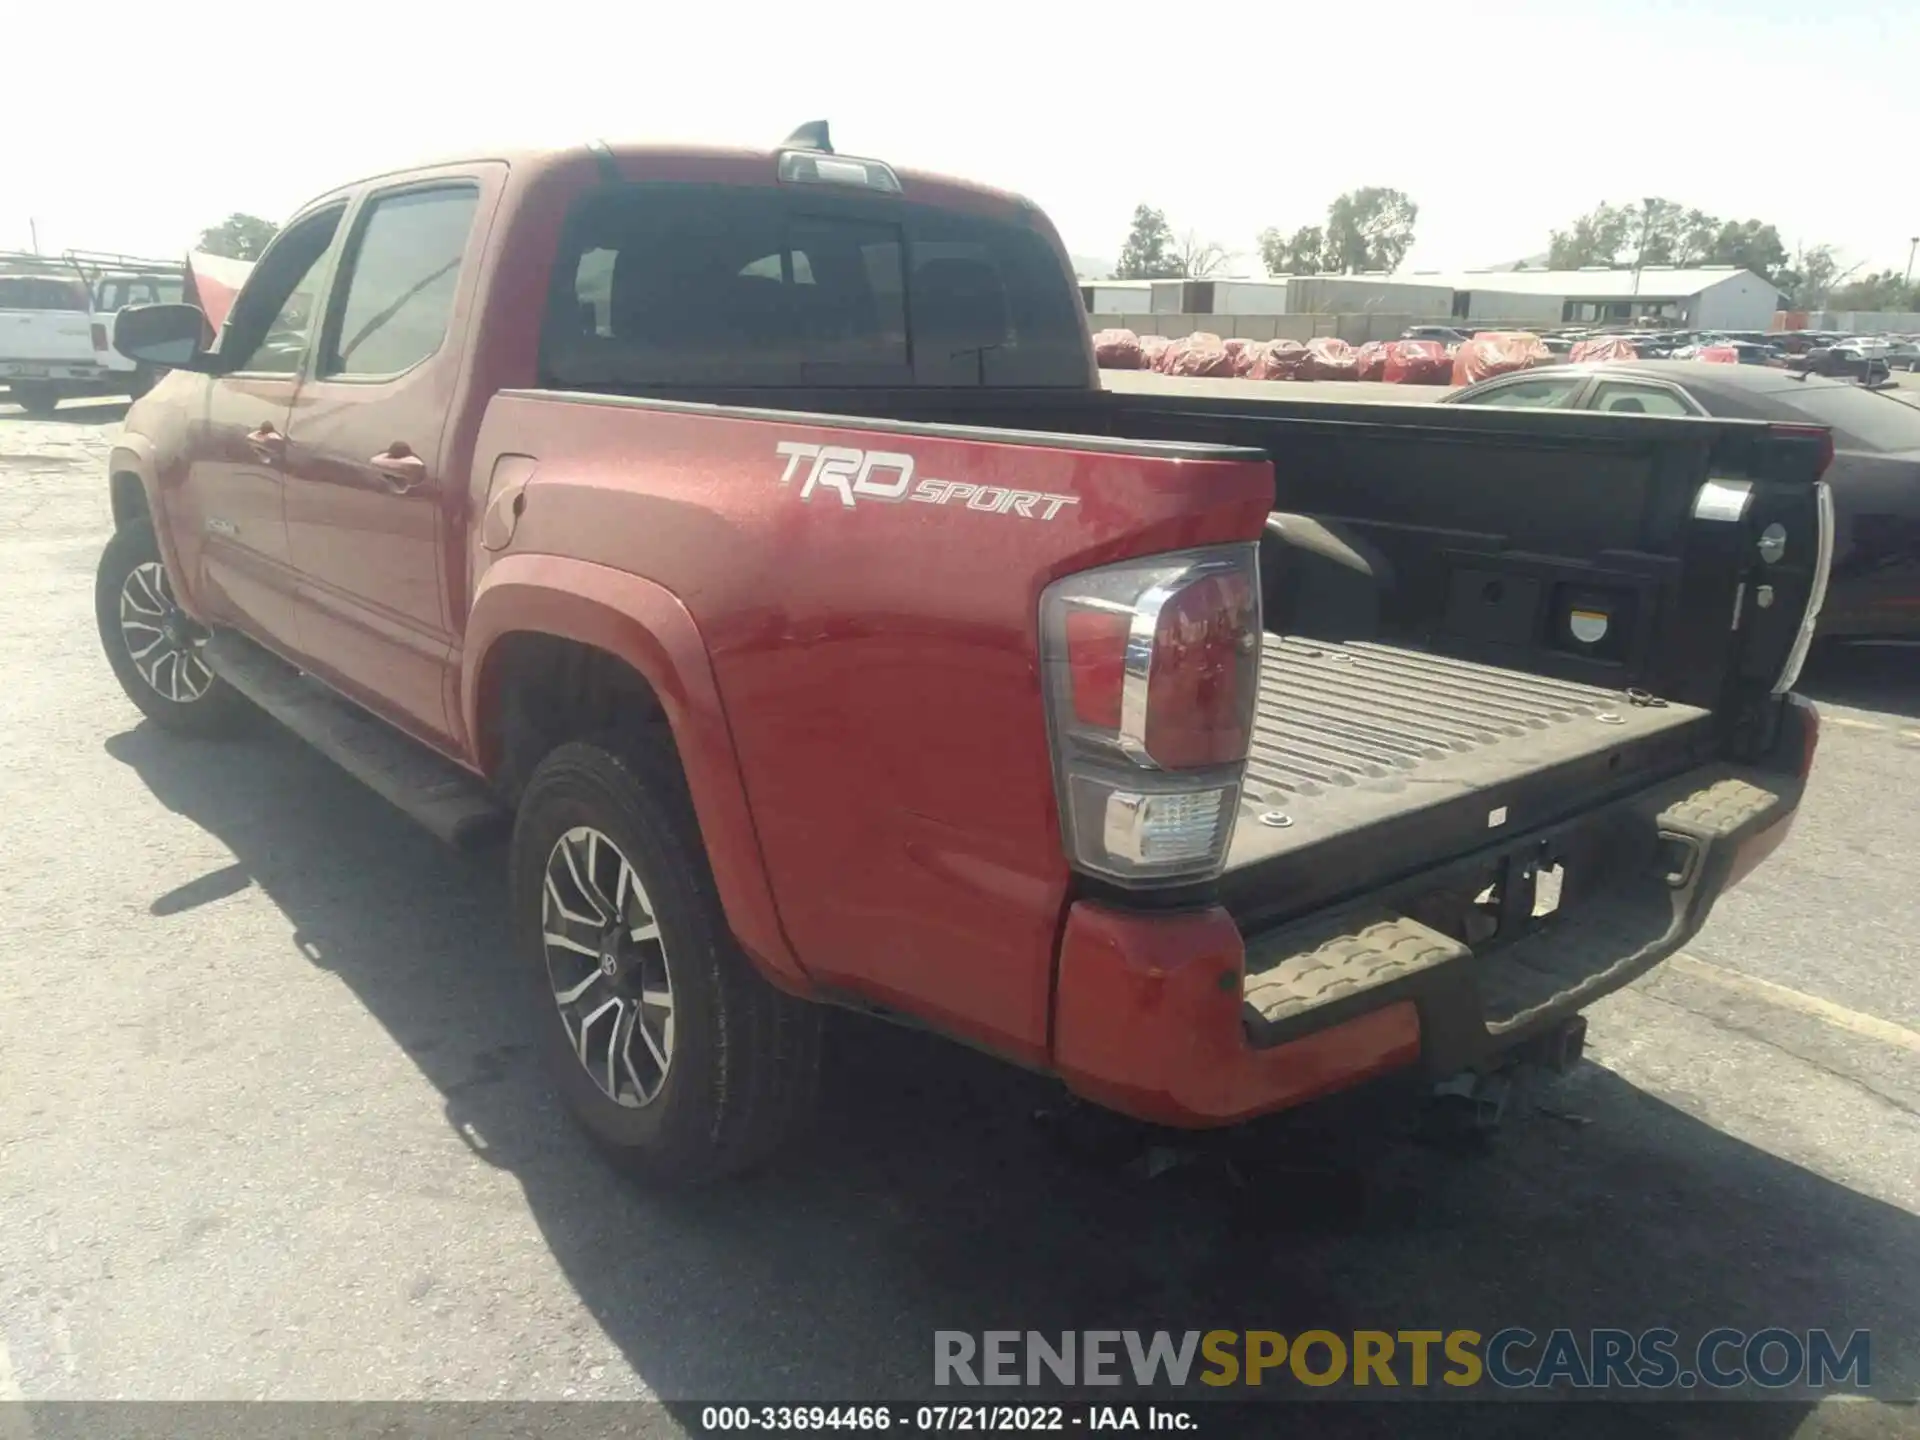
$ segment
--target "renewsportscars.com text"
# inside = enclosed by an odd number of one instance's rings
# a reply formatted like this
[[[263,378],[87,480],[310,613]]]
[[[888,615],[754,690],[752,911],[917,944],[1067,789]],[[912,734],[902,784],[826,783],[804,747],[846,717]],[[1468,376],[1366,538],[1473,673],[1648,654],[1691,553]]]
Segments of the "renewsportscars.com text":
[[[944,1386],[1164,1386],[1259,1387],[1265,1385],[1393,1387],[1637,1389],[1867,1388],[1872,1380],[1870,1332],[1713,1329],[1686,1343],[1673,1329],[1555,1329],[1542,1335],[1514,1326],[1484,1335],[1476,1330],[1238,1331],[935,1331],[934,1383]]]

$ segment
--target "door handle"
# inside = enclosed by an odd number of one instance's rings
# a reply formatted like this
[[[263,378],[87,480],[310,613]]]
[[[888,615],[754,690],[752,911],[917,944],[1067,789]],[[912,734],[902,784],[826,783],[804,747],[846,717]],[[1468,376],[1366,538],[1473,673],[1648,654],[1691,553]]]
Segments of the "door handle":
[[[426,466],[424,460],[412,452],[404,442],[394,442],[388,449],[371,457],[368,463],[381,478],[388,490],[396,494],[405,494],[420,485],[426,478]]]
[[[284,453],[286,437],[269,422],[263,422],[247,434],[246,443],[255,455],[264,462],[271,463],[280,459]]]

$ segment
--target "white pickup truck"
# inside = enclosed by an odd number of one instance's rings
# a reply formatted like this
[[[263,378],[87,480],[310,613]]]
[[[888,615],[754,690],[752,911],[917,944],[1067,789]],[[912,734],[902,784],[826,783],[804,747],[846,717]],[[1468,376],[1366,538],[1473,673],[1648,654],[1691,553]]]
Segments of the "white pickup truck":
[[[6,385],[10,398],[34,416],[51,415],[62,399],[90,395],[142,395],[157,376],[111,347],[113,315],[129,304],[160,303],[182,299],[182,267],[115,256],[87,256],[72,252],[60,257],[0,254],[0,385]]]

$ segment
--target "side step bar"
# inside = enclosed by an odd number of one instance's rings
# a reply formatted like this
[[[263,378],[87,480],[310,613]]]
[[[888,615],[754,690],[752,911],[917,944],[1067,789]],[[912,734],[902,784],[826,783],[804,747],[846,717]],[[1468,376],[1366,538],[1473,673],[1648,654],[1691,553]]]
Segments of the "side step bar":
[[[371,715],[251,641],[231,631],[221,631],[210,640],[203,653],[211,669],[246,698],[448,844],[464,849],[479,848],[506,832],[511,816],[479,779]]]

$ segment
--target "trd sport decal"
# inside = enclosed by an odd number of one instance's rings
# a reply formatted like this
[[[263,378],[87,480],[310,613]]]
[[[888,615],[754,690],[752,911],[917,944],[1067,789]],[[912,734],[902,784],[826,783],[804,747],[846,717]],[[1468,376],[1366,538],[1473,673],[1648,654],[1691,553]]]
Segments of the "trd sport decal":
[[[891,503],[907,501],[939,505],[964,504],[967,509],[1045,521],[1054,519],[1064,507],[1078,504],[1074,496],[924,478],[914,480],[914,460],[905,453],[875,452],[797,442],[778,442],[774,450],[787,461],[779,483],[790,485],[804,464],[808,465],[800,492],[801,500],[811,500],[817,488],[833,491],[846,509],[856,506],[856,498]]]

